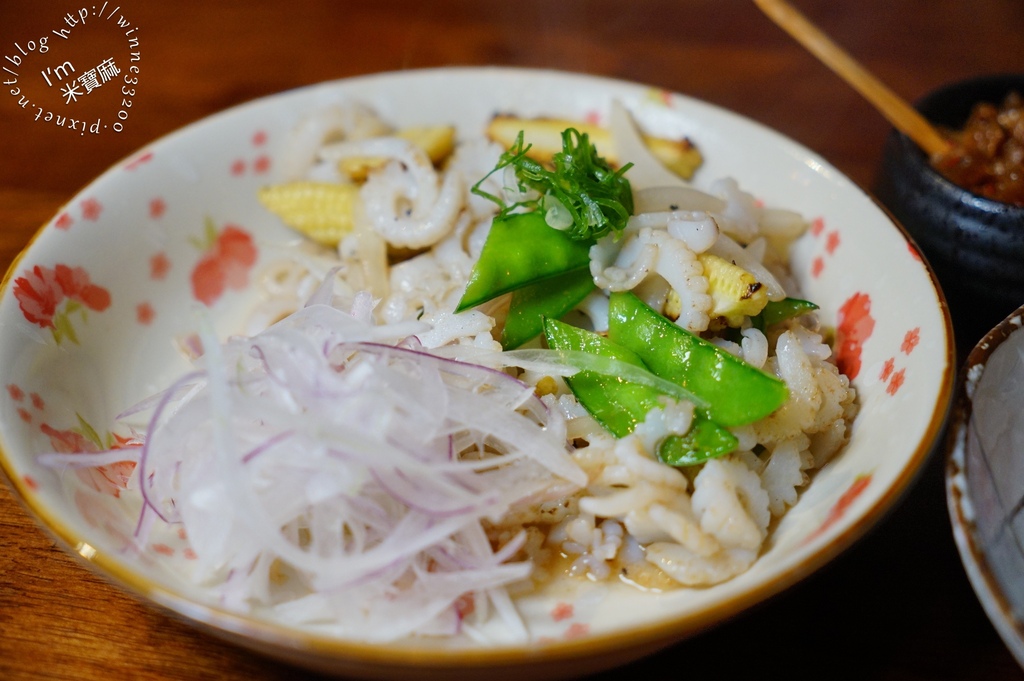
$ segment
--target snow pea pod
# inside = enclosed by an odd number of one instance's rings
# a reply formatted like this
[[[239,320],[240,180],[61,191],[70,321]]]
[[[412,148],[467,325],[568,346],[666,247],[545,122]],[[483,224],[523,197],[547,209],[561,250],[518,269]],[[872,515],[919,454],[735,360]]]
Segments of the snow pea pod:
[[[662,406],[659,399],[665,394],[651,387],[626,381],[616,376],[609,376],[591,371],[584,370],[566,378],[566,382],[580,402],[597,421],[616,437],[623,437],[632,432],[637,424],[643,421],[650,410]],[[545,338],[551,349],[579,351],[613,359],[640,367],[645,366],[637,354],[595,333],[552,319],[544,319]]]
[[[752,423],[772,413],[786,401],[789,393],[785,382],[754,367],[728,352],[676,325],[629,292],[611,293],[609,304],[609,339],[635,352],[649,369],[656,375],[675,382],[708,401],[707,415],[711,420],[728,427]]]
[[[548,226],[541,211],[511,214],[494,220],[479,258],[472,271],[465,291],[457,307],[456,312],[470,308],[509,292],[571,271],[589,268],[589,249],[591,241],[574,240],[564,233]]]
[[[754,326],[762,331],[774,324],[817,310],[819,306],[812,302],[795,298],[787,297],[779,301],[770,301],[766,304],[761,313],[751,318]]]
[[[656,453],[660,461],[672,466],[679,467],[695,465],[728,453],[736,449],[738,445],[738,439],[727,429],[695,412],[693,422],[689,431],[684,436],[674,435],[667,437],[658,445]]]
[[[534,338],[543,332],[545,318],[558,319],[570,311],[596,288],[589,268],[575,270],[516,290],[513,295],[502,333],[501,342],[504,349],[513,349]]]
[[[636,426],[643,421],[651,410],[663,407],[668,394],[649,386],[627,381],[617,376],[582,370],[565,380],[580,403],[605,429],[620,438],[632,433]],[[663,439],[657,449],[659,459],[672,466],[693,465],[733,451],[739,443],[736,437],[726,429],[710,420],[699,411],[695,411],[693,424],[685,435],[671,435]],[[635,353],[595,333],[547,318],[544,322],[545,337],[551,349],[580,351],[646,368],[640,357]]]

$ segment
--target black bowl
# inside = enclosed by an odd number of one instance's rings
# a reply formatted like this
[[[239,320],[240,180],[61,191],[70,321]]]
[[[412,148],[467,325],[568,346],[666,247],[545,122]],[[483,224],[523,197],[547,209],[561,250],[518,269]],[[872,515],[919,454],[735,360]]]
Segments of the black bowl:
[[[972,347],[981,336],[1024,302],[1024,208],[980,196],[953,183],[934,170],[924,152],[906,136],[894,130],[887,139],[874,192],[876,197],[910,233],[935,271],[949,304],[960,347]],[[1024,94],[1024,74],[1006,74],[982,77],[950,84],[931,93],[916,103],[916,107],[927,119],[940,126],[958,129],[964,125],[974,104],[985,101],[998,105],[1011,90]]]

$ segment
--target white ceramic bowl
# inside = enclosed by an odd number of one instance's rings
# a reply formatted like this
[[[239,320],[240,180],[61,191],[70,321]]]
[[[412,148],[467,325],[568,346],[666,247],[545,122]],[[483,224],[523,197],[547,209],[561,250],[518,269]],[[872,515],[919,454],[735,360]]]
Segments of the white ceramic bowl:
[[[1024,306],[1012,313],[977,344],[965,362],[947,437],[946,485],[948,505],[955,539],[965,570],[986,613],[1007,646],[1020,664],[1024,667],[1024,411],[1021,407],[1024,394]]]
[[[634,659],[730,617],[797,582],[845,549],[881,519],[916,476],[941,429],[952,393],[954,366],[950,319],[930,270],[907,239],[866,194],[817,155],[766,128],[711,105],[641,85],[555,72],[494,69],[444,69],[370,76],[284,93],[218,114],[156,142],[118,164],[74,197],[40,232],[6,275],[0,304],[0,462],[15,491],[44,527],[97,571],[141,597],[173,611],[210,632],[267,654],[320,670],[366,677],[456,677],[485,669],[490,677],[551,678],[592,672]],[[237,225],[251,236],[260,253],[256,267],[292,243],[293,236],[259,206],[256,189],[277,179],[285,135],[307,111],[346,97],[366,101],[394,124],[455,123],[463,135],[479,134],[494,112],[606,120],[612,98],[620,98],[651,133],[689,136],[701,147],[706,161],[694,182],[699,188],[728,175],[765,202],[802,211],[813,226],[795,247],[791,259],[805,296],[820,304],[823,318],[839,328],[841,361],[858,389],[861,406],[847,450],[823,468],[775,530],[762,556],[749,571],[717,587],[652,594],[621,586],[582,585],[573,595],[543,596],[521,603],[531,628],[545,637],[529,645],[480,646],[459,642],[405,641],[384,646],[330,639],[233,614],[206,603],[177,573],[190,558],[186,543],[169,532],[142,551],[124,550],[136,517],[130,500],[86,493],[87,481],[39,464],[35,456],[60,444],[72,447],[94,432],[104,439],[115,414],[164,385],[186,368],[173,341],[193,332],[191,273],[203,256],[204,222]],[[243,288],[222,290],[213,306],[220,335],[236,331],[256,292]],[[551,617],[553,608],[566,599],[575,605],[571,619]]]

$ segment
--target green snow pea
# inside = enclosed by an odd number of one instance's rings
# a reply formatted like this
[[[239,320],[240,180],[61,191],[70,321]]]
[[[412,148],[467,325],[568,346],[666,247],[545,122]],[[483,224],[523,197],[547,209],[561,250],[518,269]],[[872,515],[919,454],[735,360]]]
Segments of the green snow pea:
[[[465,291],[456,309],[459,312],[520,288],[572,271],[589,268],[589,249],[591,242],[572,239],[564,233],[548,226],[541,211],[518,213],[495,219],[490,229],[480,256],[472,271]]]
[[[635,352],[655,375],[673,381],[706,400],[709,405],[707,412],[708,417],[719,424],[728,427],[752,423],[772,413],[784,403],[789,394],[785,382],[750,365],[724,350],[674,324],[629,292],[611,293],[609,304],[609,339]]]
[[[589,266],[589,249],[596,239],[611,231],[622,232],[633,210],[632,188],[624,175],[631,165],[627,163],[616,170],[600,155],[587,134],[571,128],[562,131],[562,149],[554,154],[549,166],[530,159],[522,130],[512,146],[501,155],[494,169],[472,187],[472,192],[496,203],[500,208],[456,311],[461,311],[501,295]],[[585,286],[581,276],[568,278],[573,288],[563,296],[554,294],[539,296],[541,287],[527,295],[532,310],[552,316],[560,310],[563,301],[577,295]],[[482,187],[492,174],[508,169],[514,170],[516,190],[525,198],[509,203],[505,194],[495,196]],[[530,328],[540,332],[540,322],[539,318],[531,320]]]
[[[566,378],[566,382],[581,403],[601,425],[617,437],[623,437],[632,432],[637,424],[643,421],[649,411],[662,405],[658,400],[665,394],[651,387],[627,381],[617,376],[608,376],[596,372],[584,370]],[[580,351],[645,368],[644,364],[637,354],[595,333],[552,319],[545,319],[543,323],[546,341],[550,349]]]
[[[510,306],[502,333],[501,342],[504,349],[513,349],[534,338],[543,332],[544,318],[560,318],[571,310],[596,288],[589,268],[574,270],[534,284],[528,285],[513,292]]]
[[[779,301],[769,301],[761,312],[752,319],[753,325],[762,331],[774,324],[817,310],[819,306],[812,302],[795,298],[787,297]]]
[[[683,436],[674,435],[667,437],[658,445],[656,453],[660,461],[671,466],[680,467],[699,464],[716,457],[724,455],[736,449],[739,443],[737,438],[730,431],[695,411],[693,422],[689,431]]]
[[[628,381],[618,376],[583,370],[565,380],[580,403],[605,429],[620,438],[630,434],[651,410],[663,407],[663,398],[672,396],[651,386]],[[658,457],[665,463],[675,466],[693,465],[733,451],[739,442],[728,430],[708,419],[699,410],[694,412],[694,420],[690,430],[684,435],[670,435],[661,442],[657,450]],[[646,369],[645,365],[637,354],[595,333],[547,318],[544,322],[545,337],[551,349],[579,351],[615,360]]]

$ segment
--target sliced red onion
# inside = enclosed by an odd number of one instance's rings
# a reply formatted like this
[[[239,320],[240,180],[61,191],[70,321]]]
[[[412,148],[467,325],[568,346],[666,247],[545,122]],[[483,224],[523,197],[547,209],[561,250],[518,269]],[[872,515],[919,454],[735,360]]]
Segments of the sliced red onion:
[[[409,338],[410,324],[378,326],[317,301],[252,338],[232,338],[221,345],[207,328],[201,333],[207,353],[198,361],[203,371],[183,379],[158,400],[138,462],[145,505],[138,526],[142,536],[153,519],[182,524],[197,555],[193,576],[228,607],[271,609],[281,618],[337,631],[362,639],[385,640],[415,632],[455,631],[466,624],[456,602],[467,593],[508,617],[506,585],[529,575],[529,563],[511,563],[523,539],[493,549],[481,523],[498,520],[515,507],[579,488],[588,480],[569,455],[563,417],[545,406],[530,387],[501,369],[435,355]],[[285,588],[268,575],[279,564],[291,575]]]

